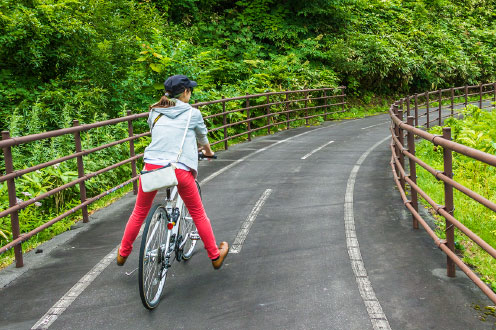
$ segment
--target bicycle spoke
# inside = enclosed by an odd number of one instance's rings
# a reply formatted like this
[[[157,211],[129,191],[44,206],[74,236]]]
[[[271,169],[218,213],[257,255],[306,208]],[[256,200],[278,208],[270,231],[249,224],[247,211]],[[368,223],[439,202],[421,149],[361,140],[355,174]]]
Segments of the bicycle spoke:
[[[150,263],[145,271],[146,271],[145,278],[145,280],[149,278],[151,273],[152,273],[154,268],[154,264]]]
[[[183,240],[180,245],[182,250],[182,259],[187,260],[192,256],[194,248],[195,248],[197,239],[196,236],[199,236],[195,233],[197,233],[196,227],[191,216],[190,216],[186,206],[182,203],[181,220],[181,233]]]
[[[155,267],[154,262],[152,265],[151,263],[147,270],[145,277],[145,288],[147,289],[147,293],[148,292],[151,286],[151,279],[153,278],[154,274],[153,274],[155,271]]]
[[[153,242],[152,239],[154,236],[156,232],[159,227],[160,223],[160,219],[159,221],[158,219],[152,230],[152,232],[149,236],[148,241],[147,239],[147,244],[145,248],[145,250],[148,250],[149,246]]]
[[[146,292],[146,296],[148,300],[152,300],[150,298],[150,292],[152,285],[151,285],[153,281],[154,277],[155,276],[150,276],[150,280],[148,284],[148,288]]]
[[[145,272],[145,279],[146,297],[150,300],[150,293],[154,286],[154,280],[157,278],[160,265],[158,261],[160,258],[159,254],[160,248],[160,243],[163,237],[163,230],[161,230],[162,221],[164,220],[161,214],[158,214],[157,217],[158,218],[148,241],[147,252],[148,263]]]

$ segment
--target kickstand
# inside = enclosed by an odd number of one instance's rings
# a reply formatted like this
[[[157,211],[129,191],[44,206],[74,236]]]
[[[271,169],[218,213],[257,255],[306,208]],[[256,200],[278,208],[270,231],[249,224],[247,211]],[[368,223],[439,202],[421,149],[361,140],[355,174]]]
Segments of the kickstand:
[[[126,275],[129,276],[133,274],[134,272],[138,270],[138,268],[136,268],[130,272],[125,272]]]

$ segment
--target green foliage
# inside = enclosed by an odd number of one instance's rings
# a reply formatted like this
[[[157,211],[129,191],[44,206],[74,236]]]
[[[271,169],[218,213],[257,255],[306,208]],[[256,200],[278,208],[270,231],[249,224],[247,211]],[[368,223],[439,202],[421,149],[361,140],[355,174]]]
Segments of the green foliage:
[[[30,117],[33,107],[39,107],[40,120],[45,124],[41,129],[51,129],[63,127],[57,120],[63,110],[67,111],[71,118],[88,122],[103,113],[115,117],[122,101],[118,98],[120,81],[126,79],[128,67],[134,62],[138,43],[135,39],[135,35],[145,36],[159,15],[132,1],[121,0],[106,2],[91,0],[79,1],[75,0],[13,1],[5,0],[0,3],[0,88],[1,128],[5,129],[11,115],[15,112],[26,118]],[[137,21],[141,21],[139,25],[132,24]]]
[[[223,53],[232,58],[244,54],[258,45],[258,55],[264,58],[273,54],[292,53],[323,66],[327,70],[336,72],[341,83],[351,88],[356,94],[368,90],[383,93],[415,91],[494,80],[495,61],[492,52],[496,44],[494,16],[491,14],[495,1],[477,2],[429,1],[333,1],[325,0],[308,2],[294,1],[279,2],[271,0],[230,2],[213,0],[208,8],[201,1],[196,3],[187,20],[177,21],[201,33],[195,43],[223,49]],[[319,42],[308,42],[320,36]]]
[[[139,2],[130,0],[103,1],[91,0],[48,0],[24,1],[2,0],[0,7],[0,129],[10,129],[10,118],[17,116],[29,118],[35,110],[41,123],[38,129],[45,130],[67,127],[67,122],[59,122],[61,115],[84,122],[99,120],[106,114],[110,118],[116,117],[122,107],[142,110],[161,94],[161,83],[167,75],[182,73],[189,75],[201,83],[196,98],[203,100],[221,95],[232,96],[263,90],[319,85],[348,85],[348,94],[362,95],[369,92],[388,94],[495,80],[495,59],[492,51],[496,46],[496,26],[492,11],[495,1],[384,1],[318,0],[309,2],[262,0],[251,1],[201,0],[159,0]],[[17,123],[19,131],[25,134],[27,125]]]
[[[450,118],[445,121],[445,125],[451,127],[453,141],[492,154],[496,154],[496,124],[496,112],[488,112],[470,105],[463,111],[464,119]],[[457,153],[453,153],[453,166],[454,180],[492,201],[496,201],[496,168]],[[496,245],[496,213],[455,190],[454,194],[454,203],[455,207],[454,216],[466,226],[494,248]],[[464,261],[473,266],[487,283],[496,283],[496,265],[493,258],[456,229],[455,234],[456,242],[464,257]],[[438,203],[444,204],[443,181],[435,181],[431,174],[417,166],[418,182],[421,188]],[[443,152],[441,147],[435,147],[429,142],[423,140],[417,146],[416,154],[423,160],[438,170],[443,171]],[[439,235],[444,238],[445,221],[439,217],[437,222]],[[442,127],[434,127],[429,131],[433,134],[442,134]]]

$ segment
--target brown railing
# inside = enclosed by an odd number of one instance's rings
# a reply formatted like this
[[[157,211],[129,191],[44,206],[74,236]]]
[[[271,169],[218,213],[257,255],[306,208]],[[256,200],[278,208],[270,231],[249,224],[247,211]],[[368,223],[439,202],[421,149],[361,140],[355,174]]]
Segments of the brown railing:
[[[451,141],[451,129],[447,127],[443,128],[443,136],[434,135],[418,128],[420,120],[424,119],[425,127],[429,128],[432,123],[441,125],[444,118],[455,115],[457,108],[462,108],[470,104],[476,104],[481,109],[495,108],[496,96],[496,83],[474,86],[466,86],[441,90],[408,96],[395,102],[390,108],[389,113],[392,120],[391,132],[392,136],[391,147],[392,154],[391,163],[394,179],[406,206],[412,214],[413,222],[413,228],[417,229],[420,223],[442,251],[447,254],[447,274],[450,278],[455,276],[455,264],[496,304],[496,295],[455,253],[454,231],[455,227],[492,256],[496,260],[496,249],[481,239],[453,216],[454,207],[453,192],[453,187],[496,213],[496,203],[491,201],[453,180],[452,165],[452,151],[496,167],[496,156],[456,143]],[[443,147],[444,172],[438,171],[415,156],[415,140],[416,136],[429,141],[435,145]],[[433,175],[435,179],[444,181],[444,189],[445,205],[439,205],[417,185],[416,165],[420,166]],[[436,213],[444,217],[446,222],[446,239],[440,239],[420,214],[418,208],[418,195],[428,202]],[[405,168],[405,156],[409,161],[409,174]],[[410,189],[410,200],[407,196],[406,183]],[[405,149],[405,132],[406,136],[407,147]],[[404,114],[408,119],[404,123]]]
[[[73,127],[21,137],[11,137],[8,131],[3,131],[0,146],[4,151],[5,174],[0,177],[0,183],[7,181],[9,204],[9,208],[0,211],[0,217],[11,216],[12,241],[0,248],[1,254],[14,247],[16,267],[23,267],[23,261],[21,244],[36,234],[77,211],[82,210],[83,222],[88,222],[88,205],[132,182],[133,190],[137,193],[137,176],[136,162],[143,154],[135,155],[134,141],[150,134],[148,131],[138,134],[133,133],[133,121],[147,117],[149,113],[132,114],[128,111],[127,116],[95,123],[80,125],[78,121],[74,121]],[[309,124],[309,119],[321,117],[326,121],[329,115],[345,111],[345,100],[344,87],[262,93],[200,103],[193,105],[211,114],[204,117],[208,127],[213,127],[209,132],[213,140],[212,145],[223,143],[224,149],[228,149],[228,140],[251,138],[253,133],[266,129],[269,135],[272,129],[289,129],[292,122],[298,122]],[[25,201],[17,202],[15,179],[26,174],[76,158],[79,178]],[[81,204],[59,215],[28,233],[20,233],[18,212],[32,204],[76,185],[79,186]],[[12,148],[32,142],[51,138],[68,134],[73,134],[75,153],[27,168],[13,169]],[[120,140],[86,150],[82,150],[81,133],[103,126],[118,124],[128,122],[128,137]],[[84,156],[122,143],[129,143],[129,158],[91,173],[85,173]],[[86,181],[108,171],[129,163],[131,167],[130,179],[89,199],[86,195]]]

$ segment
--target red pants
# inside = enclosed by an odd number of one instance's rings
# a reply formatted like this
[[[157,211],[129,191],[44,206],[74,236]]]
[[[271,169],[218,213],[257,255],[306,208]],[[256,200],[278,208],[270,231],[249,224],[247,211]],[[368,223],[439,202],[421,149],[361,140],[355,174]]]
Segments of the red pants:
[[[199,236],[203,242],[209,258],[214,260],[219,256],[219,252],[212,229],[210,221],[206,214],[192,173],[181,169],[176,169],[175,171],[178,182],[178,191],[186,206],[197,228]],[[133,244],[138,234],[142,224],[150,209],[157,191],[147,192],[143,192],[140,181],[139,189],[134,209],[127,223],[119,251],[121,256],[126,257],[131,253]],[[163,166],[151,164],[145,164],[145,170],[152,170]]]

